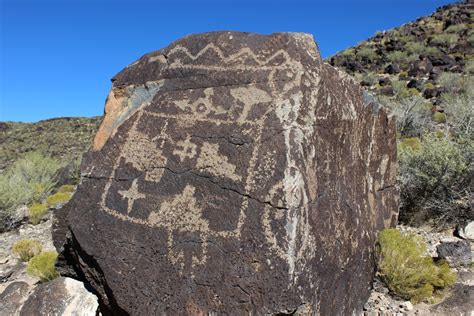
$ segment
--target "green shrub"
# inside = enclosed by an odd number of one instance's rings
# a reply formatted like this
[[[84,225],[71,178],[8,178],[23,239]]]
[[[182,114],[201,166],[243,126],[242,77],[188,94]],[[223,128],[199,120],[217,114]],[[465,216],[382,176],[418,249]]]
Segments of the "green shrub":
[[[54,160],[48,157],[43,156],[38,153],[29,153],[17,161],[0,176],[0,219],[3,223],[19,205],[31,203],[33,201],[40,201],[47,196],[55,184],[54,177],[60,165]]]
[[[417,42],[410,42],[405,44],[405,49],[408,53],[413,54],[417,54],[419,55],[425,53],[426,49],[426,47],[424,44]]]
[[[47,194],[51,191],[55,184],[54,177],[60,166],[56,160],[45,156],[39,153],[29,153],[24,157],[13,164],[11,172],[14,175],[19,175],[29,185],[33,201],[39,201],[47,196]]]
[[[48,207],[53,207],[58,205],[63,204],[69,201],[72,195],[70,192],[58,192],[48,197],[46,201]]]
[[[29,191],[28,185],[22,179],[16,175],[0,174],[0,220],[3,224],[19,205],[25,204],[31,199],[31,195]]]
[[[472,142],[459,143],[460,139],[452,140],[441,134],[428,134],[422,138],[420,150],[414,150],[408,146],[399,147],[398,155],[399,161],[399,174],[398,179],[401,197],[400,216],[400,222],[416,225],[428,222],[436,226],[442,226],[446,224],[452,224],[469,218],[471,194],[471,180],[474,176],[474,170],[472,162],[474,151]]]
[[[462,23],[463,24],[458,24],[449,26],[445,31],[448,33],[459,33],[469,28],[468,27],[466,24]]]
[[[405,89],[400,92],[397,96],[399,98],[404,99],[412,97],[415,97],[420,95],[420,92],[415,88],[408,88],[410,89]]]
[[[439,56],[443,54],[438,48],[434,47],[426,47],[424,54],[428,56],[432,56],[434,57]]]
[[[435,85],[433,83],[429,82],[427,82],[424,87],[426,88],[424,89],[434,89],[435,87]]]
[[[23,262],[26,262],[30,260],[33,256],[37,255],[41,252],[42,248],[41,244],[37,241],[35,240],[24,239],[26,240],[19,240],[12,245],[12,250],[13,254],[17,255]]]
[[[470,34],[467,39],[467,42],[472,45],[474,45],[474,33],[472,34]]]
[[[446,115],[443,113],[439,112],[435,112],[432,117],[433,121],[437,122],[438,123],[445,123],[446,121]]]
[[[395,63],[408,64],[408,63],[416,60],[420,57],[416,54],[410,54],[410,55],[405,51],[395,51],[393,52],[388,54],[387,57],[388,60]]]
[[[48,211],[48,207],[46,204],[34,203],[28,207],[29,213],[29,222],[34,225],[35,225],[39,224]]]
[[[460,74],[456,73],[446,72],[442,72],[439,76],[437,80],[439,84],[443,87],[449,92],[457,92],[463,88],[464,82],[464,81]]]
[[[471,78],[467,80],[468,84],[463,93],[449,93],[443,94],[441,98],[443,107],[447,115],[447,121],[451,130],[461,137],[463,137],[474,141],[474,99],[474,80]]]
[[[58,254],[54,251],[49,251],[43,252],[33,257],[28,263],[27,268],[27,273],[31,275],[39,278],[41,282],[46,282],[54,279],[59,276],[59,275],[55,268],[55,264],[57,259]]]
[[[357,57],[364,60],[371,61],[375,60],[377,58],[377,54],[376,53],[373,49],[368,47],[364,47],[364,48],[359,49],[356,54]]]
[[[62,185],[58,190],[57,192],[61,192],[61,193],[65,192],[69,193],[73,193],[75,189],[75,186],[74,185],[66,184],[67,185]]]
[[[425,127],[430,117],[431,112],[426,105],[426,100],[418,95],[406,97],[401,97],[405,93],[400,93],[396,99],[389,100],[385,100],[385,105],[390,108],[396,119],[397,129],[400,133],[402,137],[411,137],[420,135]]]
[[[468,74],[473,75],[474,73],[474,60],[471,60],[467,61],[464,68],[464,72]]]
[[[456,34],[441,33],[443,34],[438,34],[432,37],[431,40],[432,43],[440,45],[448,45],[455,44],[458,42],[459,38],[460,37]]]
[[[446,262],[435,264],[431,258],[425,255],[427,251],[425,242],[420,237],[413,234],[402,235],[399,230],[392,228],[383,230],[379,235],[378,244],[378,250],[379,259],[378,264],[380,275],[382,280],[393,293],[405,299],[410,300],[415,304],[424,300],[432,298],[434,295],[439,294],[441,290],[455,283],[455,275],[450,269]]]
[[[348,48],[350,49],[347,49],[340,53],[340,55],[348,57],[351,56],[355,56],[355,50],[352,48]]]
[[[414,151],[417,151],[421,149],[421,142],[419,138],[417,137],[408,137],[399,142],[398,147],[399,149],[397,150],[406,150],[406,148],[409,148]]]

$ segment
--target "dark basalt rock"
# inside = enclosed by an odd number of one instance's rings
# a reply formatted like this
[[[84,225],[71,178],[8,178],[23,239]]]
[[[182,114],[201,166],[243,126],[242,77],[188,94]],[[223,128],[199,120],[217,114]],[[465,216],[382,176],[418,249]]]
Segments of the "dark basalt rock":
[[[83,159],[81,183],[70,203],[56,213],[54,232],[55,245],[61,253],[60,270],[82,279],[101,297],[102,313],[143,315],[249,314],[290,314],[295,312],[328,315],[347,315],[361,311],[368,296],[374,273],[374,245],[378,231],[396,222],[399,195],[395,188],[396,160],[395,121],[347,75],[324,63],[311,36],[298,33],[281,33],[266,35],[232,32],[217,32],[187,36],[161,50],[145,55],[115,76],[105,109],[106,113],[92,149]]]

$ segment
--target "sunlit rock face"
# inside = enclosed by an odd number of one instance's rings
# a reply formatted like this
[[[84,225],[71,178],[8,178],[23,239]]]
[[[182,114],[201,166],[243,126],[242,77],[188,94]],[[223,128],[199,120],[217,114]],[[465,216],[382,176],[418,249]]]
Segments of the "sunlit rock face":
[[[82,181],[72,201],[58,213],[54,234],[56,245],[61,252],[62,271],[85,280],[100,296],[103,313],[147,315],[170,314],[243,314],[302,313],[332,315],[347,315],[360,310],[368,296],[374,269],[374,247],[377,231],[395,223],[398,206],[398,194],[395,188],[396,152],[394,119],[370,99],[351,78],[323,62],[312,36],[299,33],[279,33],[268,35],[233,32],[217,32],[187,36],[158,51],[145,55],[115,76],[105,109],[106,113],[92,149],[83,159]]]

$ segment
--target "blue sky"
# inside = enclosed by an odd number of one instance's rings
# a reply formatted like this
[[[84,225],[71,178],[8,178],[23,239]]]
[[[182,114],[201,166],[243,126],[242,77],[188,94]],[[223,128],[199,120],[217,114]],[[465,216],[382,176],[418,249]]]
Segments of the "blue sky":
[[[431,13],[439,6],[455,2],[444,0],[332,0],[316,1],[280,0],[160,1],[64,0],[60,1],[22,0],[0,0],[0,121],[32,121],[63,116],[93,116],[102,114],[105,99],[111,84],[109,79],[126,66],[146,53],[164,47],[174,40],[187,34],[220,30],[234,30],[267,33],[286,31],[308,32],[314,35],[323,56],[327,57],[373,35],[377,31],[386,30]]]

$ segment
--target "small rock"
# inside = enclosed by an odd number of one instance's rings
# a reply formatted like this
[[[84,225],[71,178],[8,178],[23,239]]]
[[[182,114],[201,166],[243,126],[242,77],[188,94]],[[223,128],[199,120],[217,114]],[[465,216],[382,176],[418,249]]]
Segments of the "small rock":
[[[447,260],[451,266],[458,266],[471,263],[472,258],[470,244],[470,242],[466,240],[458,240],[460,241],[455,241],[441,242],[437,247],[437,252],[439,258]]]
[[[403,308],[408,311],[412,311],[414,307],[413,306],[411,302],[410,301],[406,301],[404,302],[399,306],[402,308]]]
[[[457,227],[457,233],[461,238],[469,240],[474,241],[474,221],[471,221],[464,225],[460,226]]]

